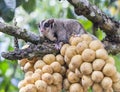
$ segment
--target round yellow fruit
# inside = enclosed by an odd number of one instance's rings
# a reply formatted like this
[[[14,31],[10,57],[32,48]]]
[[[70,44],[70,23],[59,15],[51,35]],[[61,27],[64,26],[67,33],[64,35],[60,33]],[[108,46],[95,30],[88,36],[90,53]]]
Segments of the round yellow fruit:
[[[66,73],[66,67],[62,66],[61,69],[60,73],[63,77]]]
[[[94,51],[90,49],[85,49],[82,53],[82,57],[83,61],[90,62],[92,62],[95,58],[95,51]]]
[[[76,67],[74,66],[70,63],[68,67],[69,67],[69,69],[73,72],[75,72]]]
[[[41,69],[36,69],[35,72],[36,73],[40,74],[40,77],[43,73]]]
[[[43,65],[42,72],[44,73],[48,73],[52,74],[53,72],[53,70],[51,66],[49,65],[45,65],[44,67]]]
[[[57,92],[62,92],[62,84],[55,85],[57,86]]]
[[[19,89],[19,92],[26,92],[26,91],[25,87],[23,87]]]
[[[31,69],[34,69],[32,67],[33,65],[29,62],[27,62],[24,66],[24,71],[26,72],[31,70],[33,71],[35,71]]]
[[[81,83],[74,83],[73,85],[72,83],[69,89],[69,92],[83,92],[83,89],[81,85],[79,84]]]
[[[94,83],[92,87],[93,92],[103,92],[103,89],[100,84],[96,83]]]
[[[56,62],[51,63],[50,65],[52,68],[54,72],[60,72],[61,71],[61,67],[60,63]]]
[[[28,59],[20,59],[22,60],[18,60],[18,64],[23,67],[24,67],[24,66],[28,61]]]
[[[101,82],[104,76],[102,72],[100,71],[93,71],[91,77],[93,81],[97,83]]]
[[[55,55],[51,54],[48,54],[43,57],[43,61],[47,64],[50,64],[55,61],[56,57],[55,59]]]
[[[37,87],[38,92],[46,92],[47,90],[47,83],[45,81],[41,80],[37,80],[35,83],[36,89]]]
[[[74,56],[73,56],[70,63],[74,66],[74,67],[79,68],[82,62],[82,58],[81,55],[76,55]]]
[[[113,88],[108,88],[110,89],[105,89],[104,92],[114,92]]]
[[[66,50],[65,55],[70,59],[75,55],[77,54],[76,50],[76,46],[69,46]]]
[[[115,82],[119,81],[120,79],[120,73],[118,72],[115,73],[115,74],[111,76],[112,81]]]
[[[66,72],[66,77],[68,77],[68,74],[71,72],[73,72],[68,68]]]
[[[25,92],[37,92],[37,89],[35,85],[33,84],[29,84],[25,86]]]
[[[84,75],[80,72],[80,70],[76,68],[75,70],[75,74],[80,78]]]
[[[32,79],[34,79],[34,82],[41,79],[41,75],[37,73],[33,73],[32,75]]]
[[[103,48],[103,44],[98,40],[94,40],[89,44],[89,48],[93,50],[97,50]]]
[[[115,92],[119,92],[120,90],[120,80],[114,83],[113,84],[113,88]]]
[[[49,73],[45,73],[43,74],[42,75],[42,80],[46,82],[48,85],[52,84],[54,80],[53,76]]]
[[[100,49],[96,50],[96,58],[106,60],[108,59],[108,54],[106,50],[104,49]]]
[[[63,55],[64,56],[67,48],[71,45],[68,44],[64,44],[61,49],[60,51],[61,55]]]
[[[25,73],[25,77],[27,77],[32,76],[33,72],[34,71],[29,71]]]
[[[82,41],[82,38],[77,36],[72,36],[69,41],[69,42],[72,46],[76,46],[78,43]]]
[[[26,82],[29,84],[33,84],[34,82],[34,78],[33,80],[32,76],[27,76],[29,77],[25,77]]]
[[[85,34],[81,35],[82,40],[87,42],[88,44],[92,41],[92,37],[88,34]]]
[[[112,87],[112,79],[109,77],[104,77],[101,83],[101,85],[104,89],[108,89]]]
[[[109,63],[115,65],[115,61],[113,57],[109,56],[107,60],[106,59],[106,63]]]
[[[54,85],[50,85],[48,86],[47,87],[47,91],[45,92],[59,92],[56,86]]]
[[[71,60],[72,59],[68,58],[65,54],[64,59],[67,65],[69,65],[69,64]]]
[[[93,62],[93,68],[95,71],[102,70],[103,66],[104,68],[105,62],[105,61],[101,59],[95,59]]]
[[[34,58],[30,59],[29,62],[33,64],[38,60],[35,56]]]
[[[81,54],[84,50],[88,48],[88,45],[86,41],[83,41],[79,43],[78,44],[76,47],[78,55],[79,54]]]
[[[79,78],[80,79],[75,73],[71,72],[69,72],[68,75],[68,79],[70,83],[74,83],[79,82]]]
[[[27,85],[27,81],[25,80],[21,80],[18,84],[18,88],[21,88],[26,86]]]
[[[64,62],[64,57],[63,56],[59,54],[59,55],[56,56],[56,61],[60,63],[62,65],[64,65],[65,61]]]
[[[68,90],[70,86],[70,83],[67,78],[65,80],[64,78],[63,84],[63,88],[66,90]]]
[[[62,84],[62,81],[63,79],[60,73],[53,73],[53,77],[54,79],[53,84],[55,85]]]
[[[35,70],[33,66],[33,64],[31,68],[30,68],[26,71],[24,69],[24,72],[32,71],[34,72]]]
[[[81,74],[82,73],[86,75],[88,75],[92,73],[92,64],[87,62],[83,62],[80,67]]]
[[[104,66],[103,71],[104,75],[108,76],[112,76],[117,72],[116,69],[116,67],[112,64],[108,63]]]
[[[82,86],[85,88],[90,88],[88,87],[92,86],[93,82],[90,76],[83,75],[82,78],[81,82],[82,80]]]
[[[34,64],[34,69],[42,69],[42,67],[46,65],[44,61],[43,60],[39,60],[35,62],[37,63]]]

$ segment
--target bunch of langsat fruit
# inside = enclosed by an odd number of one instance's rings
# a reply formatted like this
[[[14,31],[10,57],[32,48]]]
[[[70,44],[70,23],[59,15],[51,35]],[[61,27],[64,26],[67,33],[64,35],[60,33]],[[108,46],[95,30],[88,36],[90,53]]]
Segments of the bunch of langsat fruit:
[[[88,88],[89,90],[91,87],[93,92],[120,92],[120,73],[116,71],[115,63],[114,59],[110,56],[108,56],[108,54],[103,45],[99,40],[95,40],[88,34],[84,34],[79,37],[80,36],[72,36],[69,41],[69,44],[64,44],[60,50],[60,54],[56,55],[50,54],[45,55],[42,59],[34,58],[32,60],[24,59],[18,61],[19,65],[20,63],[21,68],[25,73],[25,78],[19,82],[18,87],[20,89],[19,92],[68,92],[88,92]]]

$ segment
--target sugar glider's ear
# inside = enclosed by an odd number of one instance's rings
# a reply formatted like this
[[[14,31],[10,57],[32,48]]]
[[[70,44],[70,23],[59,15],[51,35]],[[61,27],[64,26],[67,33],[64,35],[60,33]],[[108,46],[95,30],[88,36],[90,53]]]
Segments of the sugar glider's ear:
[[[49,19],[48,22],[50,25],[52,29],[54,25],[54,19]]]
[[[54,19],[49,19],[48,22],[49,24],[53,24],[54,23]]]

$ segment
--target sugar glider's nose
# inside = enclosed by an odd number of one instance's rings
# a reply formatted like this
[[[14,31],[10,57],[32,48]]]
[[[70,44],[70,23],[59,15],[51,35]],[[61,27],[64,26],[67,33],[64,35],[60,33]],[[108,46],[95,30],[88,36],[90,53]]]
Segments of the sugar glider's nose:
[[[46,30],[42,29],[39,31],[43,32]]]

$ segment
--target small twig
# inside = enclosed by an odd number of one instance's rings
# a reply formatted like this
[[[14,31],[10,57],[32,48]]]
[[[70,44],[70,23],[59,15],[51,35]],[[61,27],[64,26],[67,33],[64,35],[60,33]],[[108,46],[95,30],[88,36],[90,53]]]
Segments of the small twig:
[[[19,49],[18,38],[16,37],[14,37],[14,44],[15,50]],[[18,27],[17,26],[17,22],[15,18],[14,20],[14,26]]]
[[[15,37],[14,38],[14,44],[15,50],[18,49],[19,49],[18,39]]]

